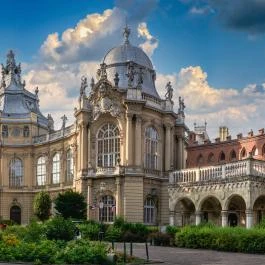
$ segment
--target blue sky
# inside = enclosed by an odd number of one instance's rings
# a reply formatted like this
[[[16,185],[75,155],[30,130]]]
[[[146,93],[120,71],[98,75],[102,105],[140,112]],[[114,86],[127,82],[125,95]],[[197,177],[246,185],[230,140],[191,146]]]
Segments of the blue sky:
[[[158,73],[158,84],[163,86],[162,81],[166,82],[167,78],[175,82],[176,95],[185,94],[190,107],[186,108],[190,124],[195,121],[209,120],[212,128],[222,125],[232,126],[231,131],[239,131],[258,128],[258,122],[253,122],[257,117],[257,101],[263,98],[265,77],[265,1],[259,0],[144,0],[118,0],[114,1],[98,0],[48,0],[22,1],[14,0],[4,1],[0,0],[1,7],[0,26],[1,39],[0,44],[0,60],[4,63],[6,52],[11,48],[16,52],[18,59],[26,65],[25,77],[29,85],[43,85],[43,91],[48,91],[48,79],[51,80],[52,70],[55,66],[58,71],[62,71],[62,64],[68,70],[79,71],[82,67],[92,73],[93,63],[100,61],[108,49],[122,41],[120,32],[126,16],[132,31],[132,38],[136,45],[141,45],[148,40],[148,35],[139,36],[138,27],[140,23],[145,23],[149,36],[149,44],[156,43],[149,54]],[[79,41],[65,44],[62,40],[62,34],[70,28],[74,29],[80,23],[89,23],[88,29],[98,18],[92,16],[96,13],[103,17],[106,10],[110,10],[117,15],[110,18],[107,27],[94,30],[86,43]],[[61,80],[60,86],[65,85],[65,97],[73,103],[79,83],[74,87],[74,77],[71,86]],[[199,95],[201,90],[191,88],[195,83],[202,88],[204,97],[212,101],[202,105],[198,104],[190,97],[190,93]],[[58,32],[56,43],[60,46],[60,54],[52,45],[50,41],[47,45],[48,36]],[[226,110],[236,105],[229,113],[221,109],[222,103],[228,99],[233,98],[229,105],[225,105]],[[44,111],[53,113],[54,109],[44,100]],[[71,44],[79,44],[78,51],[72,51]],[[242,113],[242,123],[233,121],[240,119]],[[247,107],[242,110],[242,104]],[[227,118],[227,114],[234,118]],[[216,122],[217,115],[220,119]],[[246,115],[250,111],[252,115]],[[44,63],[47,67],[43,68]]]

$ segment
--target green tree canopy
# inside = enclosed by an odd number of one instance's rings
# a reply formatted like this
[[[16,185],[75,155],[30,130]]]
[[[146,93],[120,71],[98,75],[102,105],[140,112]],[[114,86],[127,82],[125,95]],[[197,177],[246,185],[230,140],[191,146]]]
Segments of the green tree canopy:
[[[42,221],[49,219],[51,208],[52,201],[51,200],[49,193],[45,191],[41,191],[35,195],[33,205],[34,214]]]
[[[57,197],[54,202],[55,204],[55,208],[60,215],[65,218],[84,219],[86,216],[86,211],[87,205],[85,201],[85,199],[83,195],[77,192],[75,192],[71,190],[68,190],[63,193],[59,193]]]

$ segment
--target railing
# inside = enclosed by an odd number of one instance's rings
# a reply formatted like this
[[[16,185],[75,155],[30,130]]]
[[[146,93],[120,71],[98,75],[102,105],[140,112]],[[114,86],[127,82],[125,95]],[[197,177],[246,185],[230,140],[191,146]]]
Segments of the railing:
[[[75,132],[75,125],[70,125],[72,126],[67,127],[64,129],[62,129],[53,133],[48,134],[44,135],[38,136],[33,137],[33,144],[38,144],[47,142],[52,141],[66,137]]]
[[[217,166],[205,167],[181,170],[170,173],[169,180],[169,184],[180,183],[184,183],[201,182],[212,181],[220,179],[224,179],[231,178],[247,176],[254,176],[265,177],[265,161],[257,160],[250,158],[244,160]]]
[[[106,176],[119,175],[120,171],[120,167],[118,166],[116,167],[97,167],[96,170],[96,176]]]

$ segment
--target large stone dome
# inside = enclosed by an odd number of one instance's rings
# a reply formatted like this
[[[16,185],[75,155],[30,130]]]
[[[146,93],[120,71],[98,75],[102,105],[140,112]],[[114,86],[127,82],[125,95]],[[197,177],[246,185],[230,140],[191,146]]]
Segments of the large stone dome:
[[[157,98],[160,98],[156,90],[155,86],[155,82],[156,74],[153,68],[152,62],[146,54],[141,48],[131,45],[128,38],[131,31],[126,27],[124,30],[124,36],[125,40],[123,44],[119,46],[113,48],[108,51],[103,60],[103,61],[107,66],[107,73],[109,81],[113,81],[117,72],[119,76],[119,88],[126,90],[128,87],[128,67],[133,65],[133,69],[130,69],[134,76],[130,86],[137,87],[137,83],[139,79],[139,74],[141,71],[142,78],[142,82],[141,86],[143,93],[144,93]]]

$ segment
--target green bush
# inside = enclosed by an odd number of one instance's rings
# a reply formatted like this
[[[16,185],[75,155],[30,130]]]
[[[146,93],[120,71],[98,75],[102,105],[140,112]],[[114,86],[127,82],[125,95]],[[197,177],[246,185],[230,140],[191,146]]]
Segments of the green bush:
[[[72,222],[71,220],[65,219],[62,217],[58,216],[46,222],[46,233],[47,239],[52,240],[60,240],[69,241],[73,239],[74,239],[75,233],[75,226]]]
[[[166,228],[166,233],[173,237],[175,237],[175,234],[180,231],[180,228],[175,226],[170,226],[169,224]]]
[[[169,246],[170,244],[170,240],[171,238],[169,234],[158,232],[153,232],[155,233],[151,233],[148,237],[149,240],[153,245],[158,246]]]
[[[40,224],[36,222],[31,222],[26,228],[26,232],[23,238],[24,241],[29,242],[37,242],[42,240],[46,238],[46,236],[45,231],[46,233],[45,226],[42,224]]]
[[[98,236],[101,228],[100,224],[95,222],[88,222],[90,223],[79,224],[78,227],[81,233],[82,237],[82,238],[92,240],[98,240]]]
[[[23,240],[27,232],[27,228],[23,226],[18,225],[15,225],[11,226],[7,226],[5,230],[3,231],[3,235],[8,235],[12,234],[16,236],[18,239]]]
[[[97,264],[107,264],[106,259],[107,261],[107,246],[101,243],[95,242],[93,244],[88,241],[82,240],[80,240],[76,242],[69,242],[69,243],[65,249],[64,253],[64,259],[66,263],[75,264],[77,263],[82,264],[86,263]]]
[[[220,227],[202,226],[198,226],[196,227],[187,227],[183,228],[178,232],[176,234],[176,240],[175,242],[178,247],[197,248],[212,249],[224,251],[240,252],[251,253],[265,253],[265,230],[253,228],[254,229],[247,229],[239,227],[228,227],[224,228]]]
[[[109,241],[120,242],[122,238],[122,231],[120,227],[110,226],[109,226],[106,231],[104,239],[107,241]]]

